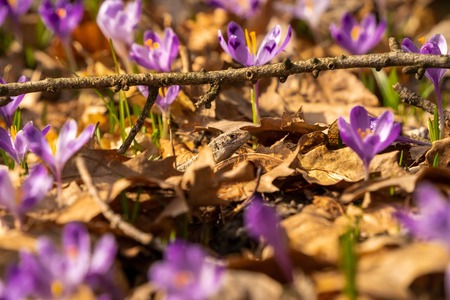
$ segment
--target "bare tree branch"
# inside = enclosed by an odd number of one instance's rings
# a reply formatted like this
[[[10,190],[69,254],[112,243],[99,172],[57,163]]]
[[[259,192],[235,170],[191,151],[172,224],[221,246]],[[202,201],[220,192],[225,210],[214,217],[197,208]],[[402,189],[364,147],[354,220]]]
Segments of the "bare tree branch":
[[[218,82],[225,84],[247,81],[255,81],[263,78],[278,77],[284,80],[290,75],[310,72],[318,75],[320,71],[339,69],[362,68],[373,68],[380,70],[385,67],[398,66],[409,66],[415,68],[422,73],[427,68],[450,68],[450,57],[446,55],[428,55],[412,53],[408,53],[401,51],[394,51],[385,53],[362,55],[329,57],[323,58],[312,58],[307,60],[292,62],[288,59],[281,63],[253,67],[215,71],[155,73],[135,74],[124,74],[108,76],[94,77],[59,78],[48,78],[44,80],[20,83],[11,83],[0,85],[0,96],[14,96],[27,93],[48,91],[52,92],[60,90],[75,89],[88,89],[92,88],[101,89],[114,87],[116,89],[126,89],[130,86],[142,85],[149,86],[191,85],[214,84]]]

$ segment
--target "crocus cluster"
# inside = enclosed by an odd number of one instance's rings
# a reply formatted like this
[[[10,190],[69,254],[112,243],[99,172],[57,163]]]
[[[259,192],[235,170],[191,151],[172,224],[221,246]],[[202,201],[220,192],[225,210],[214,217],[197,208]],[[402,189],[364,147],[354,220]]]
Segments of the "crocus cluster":
[[[164,260],[153,264],[149,270],[148,277],[157,287],[165,292],[167,300],[190,299],[200,300],[205,299],[217,292],[220,287],[224,268],[207,256],[205,252],[201,246],[190,244],[181,240],[177,240],[168,245],[164,253]]]
[[[405,38],[402,43],[402,49],[405,51],[415,53],[435,55],[445,55],[449,54],[446,40],[444,36],[440,34],[436,34],[431,37],[428,41],[421,39],[423,46],[419,49],[409,38]],[[444,133],[445,123],[444,112],[441,93],[440,88],[440,83],[445,74],[448,69],[432,68],[428,68],[425,73],[426,77],[431,81],[434,86],[437,100],[441,139],[444,137]]]
[[[438,242],[444,245],[450,250],[450,199],[443,196],[430,182],[421,182],[416,188],[414,195],[414,199],[418,206],[420,213],[416,215],[413,215],[405,211],[401,211],[397,213],[397,217],[401,224],[413,235],[419,238]],[[446,286],[447,300],[450,295],[450,263],[447,267],[445,285]]]
[[[401,129],[400,124],[394,122],[393,114],[389,111],[384,112],[382,115],[375,119],[369,116],[365,108],[361,106],[355,106],[350,113],[350,123],[347,123],[341,116],[338,120],[338,124],[341,138],[345,144],[358,154],[363,163],[365,171],[365,179],[369,179],[369,165],[375,155],[387,148],[390,144],[396,140],[400,133]]]
[[[6,124],[6,125],[9,129],[13,124],[14,115],[19,105],[23,99],[25,95],[19,95],[17,96],[11,96],[11,102],[10,102],[6,105],[0,107],[0,115]],[[18,81],[18,83],[22,83],[28,81],[28,80],[25,76],[21,76]],[[0,84],[6,84],[6,82],[1,76],[0,79]]]
[[[128,58],[128,49],[134,41],[134,34],[141,16],[142,5],[141,0],[131,1],[126,4],[121,0],[106,0],[101,5],[97,15],[96,21],[104,36],[112,40],[115,50],[122,60],[131,71]]]
[[[263,204],[260,196],[256,196],[244,213],[244,224],[247,231],[251,237],[257,240],[263,239],[262,240],[273,248],[274,252],[274,257],[283,273],[286,279],[289,283],[293,282],[293,270],[291,261],[289,257],[288,244],[286,233],[283,227],[281,226],[279,217],[274,209]]]
[[[378,25],[374,14],[368,14],[359,24],[357,21],[349,12],[343,15],[341,22],[341,26],[339,27],[334,24],[330,24],[330,29],[331,35],[337,44],[348,51],[352,54],[365,54],[375,47],[383,36],[385,32],[387,24],[383,19]]]
[[[86,144],[92,135],[95,129],[94,125],[90,125],[84,129],[77,138],[77,131],[78,127],[75,120],[71,119],[66,122],[62,127],[59,134],[59,137],[55,143],[50,144],[40,130],[34,126],[29,126],[24,129],[24,135],[30,150],[41,158],[47,165],[55,176],[57,182],[58,192],[58,201],[61,201],[61,178],[63,169],[68,160]]]
[[[91,253],[91,243],[89,234],[84,225],[77,223],[70,223],[64,227],[62,235],[62,248],[57,247],[48,237],[40,237],[37,242],[37,250],[36,254],[21,250],[19,264],[13,267],[14,276],[22,280],[22,285],[14,286],[10,283],[5,288],[4,294],[11,293],[10,289],[19,289],[23,299],[27,298],[38,299],[68,299],[76,294],[81,285],[89,286],[93,291],[101,290],[107,299],[120,299],[120,292],[114,285],[111,272],[117,251],[117,246],[114,238],[111,234],[103,235]],[[8,281],[12,279],[7,275]]]
[[[19,189],[15,188],[9,176],[8,168],[0,167],[0,205],[15,216],[16,227],[20,228],[23,223],[25,215],[27,212],[34,208],[35,205],[42,200],[52,187],[53,182],[53,178],[47,174],[45,167],[41,165],[38,165],[31,169],[31,170],[28,176],[27,176]]]
[[[54,3],[50,0],[43,0],[39,8],[39,13],[45,26],[61,39],[65,41],[69,39],[71,34],[75,28],[80,22],[82,18],[84,10],[83,4],[82,0],[71,1],[65,0],[59,0]]]
[[[208,0],[207,3],[212,6],[221,8],[236,15],[241,17],[246,18],[253,16],[259,9],[261,5],[264,1],[260,0],[243,0],[245,1],[239,0]]]

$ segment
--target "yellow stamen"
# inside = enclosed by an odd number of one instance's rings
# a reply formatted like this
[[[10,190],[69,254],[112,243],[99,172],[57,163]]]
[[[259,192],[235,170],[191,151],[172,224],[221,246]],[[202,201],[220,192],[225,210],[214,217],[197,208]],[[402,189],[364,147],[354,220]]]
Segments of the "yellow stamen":
[[[57,135],[55,131],[51,129],[47,134],[46,137],[45,137],[49,144],[53,154],[56,154],[56,145]]]
[[[159,94],[161,97],[165,97],[167,94],[167,87],[160,87],[159,90]]]
[[[149,47],[150,50],[152,50],[160,48],[160,44],[157,42],[153,42],[153,40],[151,39],[149,39],[145,41],[145,45]]]
[[[51,286],[51,290],[52,294],[55,298],[60,298],[58,297],[62,296],[64,290],[62,282],[58,280],[56,280],[52,282]]]
[[[423,36],[418,39],[418,40],[421,44],[425,44],[425,37]]]
[[[12,138],[15,139],[17,133],[17,129],[15,125],[12,125],[10,129],[10,133]]]
[[[58,10],[57,8],[56,14],[62,19],[66,17],[67,15],[67,11],[65,9],[61,8],[59,8]]]
[[[191,272],[189,271],[181,271],[177,273],[176,273],[173,281],[175,286],[179,288],[185,287],[186,286],[193,280],[193,276]]]
[[[351,36],[353,40],[355,40],[359,37],[360,31],[360,27],[357,25],[353,26],[353,27],[351,31]]]
[[[364,130],[363,132],[361,128],[358,128],[357,133],[358,131],[358,133],[361,137],[362,141],[363,140],[369,135],[373,134],[373,131],[368,128],[366,128],[365,132]]]
[[[251,31],[250,34],[246,28],[245,31],[245,36],[247,45],[249,50],[252,55],[256,55],[256,35],[255,31]]]

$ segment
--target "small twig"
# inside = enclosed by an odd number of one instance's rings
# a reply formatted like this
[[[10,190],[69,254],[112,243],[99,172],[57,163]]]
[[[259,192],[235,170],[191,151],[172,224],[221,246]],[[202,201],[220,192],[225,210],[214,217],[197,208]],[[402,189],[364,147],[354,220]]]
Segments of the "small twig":
[[[394,52],[401,52],[403,51],[400,46],[398,42],[395,38],[396,37],[390,37],[388,41],[390,50]]]
[[[142,127],[146,119],[149,114],[151,108],[155,102],[158,94],[159,86],[149,86],[148,91],[148,96],[145,104],[135,124],[130,131],[130,132],[124,142],[117,151],[117,153],[122,155],[125,154],[128,149],[136,136]]]
[[[120,215],[114,213],[104,201],[100,197],[97,190],[92,181],[92,179],[86,167],[84,159],[80,155],[76,159],[76,165],[79,172],[82,180],[86,186],[90,195],[95,201],[100,208],[103,216],[110,222],[112,228],[117,228],[125,234],[131,238],[142,244],[147,245],[153,242],[153,235],[141,231],[132,225],[123,220]]]
[[[427,112],[433,115],[436,108],[436,105],[430,101],[424,98],[419,96],[415,93],[409,90],[405,87],[400,84],[401,83],[396,83],[393,87],[403,102],[407,103],[408,104],[422,109]],[[446,121],[450,121],[450,112],[446,110],[444,110],[444,116]]]
[[[221,86],[219,82],[215,82],[210,85],[210,88],[206,94],[202,95],[199,99],[195,104],[196,108],[200,108],[202,106],[206,106],[204,107],[208,109],[211,108],[211,102],[214,101],[220,92],[221,88]]]

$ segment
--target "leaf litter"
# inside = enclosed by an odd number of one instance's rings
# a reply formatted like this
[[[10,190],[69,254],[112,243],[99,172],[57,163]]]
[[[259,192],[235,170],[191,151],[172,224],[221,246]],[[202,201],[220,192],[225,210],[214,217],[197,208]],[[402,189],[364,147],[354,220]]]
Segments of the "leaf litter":
[[[439,243],[415,239],[401,227],[394,214],[401,209],[416,209],[411,195],[421,182],[430,181],[449,192],[448,137],[425,147],[396,144],[375,156],[370,166],[371,179],[365,183],[363,165],[355,152],[338,142],[336,119],[341,116],[347,118],[352,106],[363,105],[376,117],[387,108],[380,108],[378,91],[371,92],[363,84],[359,71],[335,70],[321,73],[317,80],[310,74],[289,77],[284,84],[275,78],[261,82],[260,107],[262,117],[259,125],[251,124],[250,83],[224,87],[210,109],[195,109],[194,103],[203,92],[193,87],[186,88],[171,107],[171,139],[155,141],[152,136],[158,129],[154,119],[148,118],[134,145],[125,156],[116,154],[116,148],[121,144],[120,127],[113,127],[104,103],[109,96],[117,106],[118,96],[110,91],[89,91],[34,94],[22,108],[23,122],[31,120],[40,125],[50,124],[58,129],[69,118],[75,118],[82,127],[98,121],[100,141],[96,137],[76,155],[83,159],[101,201],[124,223],[152,236],[151,244],[142,244],[104,216],[105,211],[89,191],[73,158],[67,164],[62,175],[65,208],[58,208],[56,187],[30,214],[22,229],[13,229],[11,216],[3,211],[0,227],[1,268],[5,269],[22,249],[35,249],[38,236],[47,235],[57,242],[63,225],[74,221],[84,223],[93,238],[109,232],[114,234],[119,248],[115,270],[129,299],[146,299],[161,292],[147,280],[147,268],[160,259],[163,251],[152,242],[165,244],[175,236],[204,246],[212,257],[221,258],[227,270],[221,287],[212,299],[340,299],[344,298],[346,280],[340,267],[340,238],[353,224],[358,223],[356,284],[360,299],[410,299],[425,295],[429,299],[444,298],[443,278],[449,259],[449,251]],[[226,28],[231,15],[220,9],[203,9],[192,18],[179,17],[177,31],[185,34],[181,42],[188,50],[194,71],[220,69],[237,64],[218,49],[217,30]],[[255,193],[262,194],[265,204],[275,208],[289,240],[289,254],[295,270],[295,280],[287,285],[275,260],[273,247],[250,238],[243,225],[242,215]],[[92,19],[85,20],[73,35],[78,61],[85,61],[85,69],[80,70],[80,76],[114,74],[114,65],[107,42]],[[221,133],[238,129],[250,132],[253,138],[229,158],[216,163],[207,144]],[[69,73],[53,57],[65,57],[61,44],[55,41],[49,47],[48,54],[40,53],[35,70],[23,70],[43,79],[51,71],[58,76]],[[421,20],[418,16],[405,15],[406,5],[387,0],[388,7],[399,9],[399,23],[404,23],[409,34],[418,35],[418,31],[408,19]],[[313,57],[312,50],[300,44],[301,53],[287,49],[293,60]],[[126,93],[131,105],[142,105],[146,99],[133,88]],[[18,78],[15,73],[25,63],[16,58],[0,64],[12,64],[10,78]],[[199,158],[183,173],[175,168],[197,154]],[[241,20],[265,30],[269,19]],[[316,52],[327,53],[337,50],[322,43]],[[368,192],[372,200],[366,208],[360,206]],[[162,29],[162,19],[146,22]],[[125,127],[126,132],[136,120],[134,115]],[[160,3],[157,8],[166,12],[170,7]],[[331,7],[338,7],[340,1],[332,1]],[[41,160],[30,154],[29,161]],[[152,113],[158,116],[159,110],[154,107]],[[147,12],[154,4],[146,4]]]

